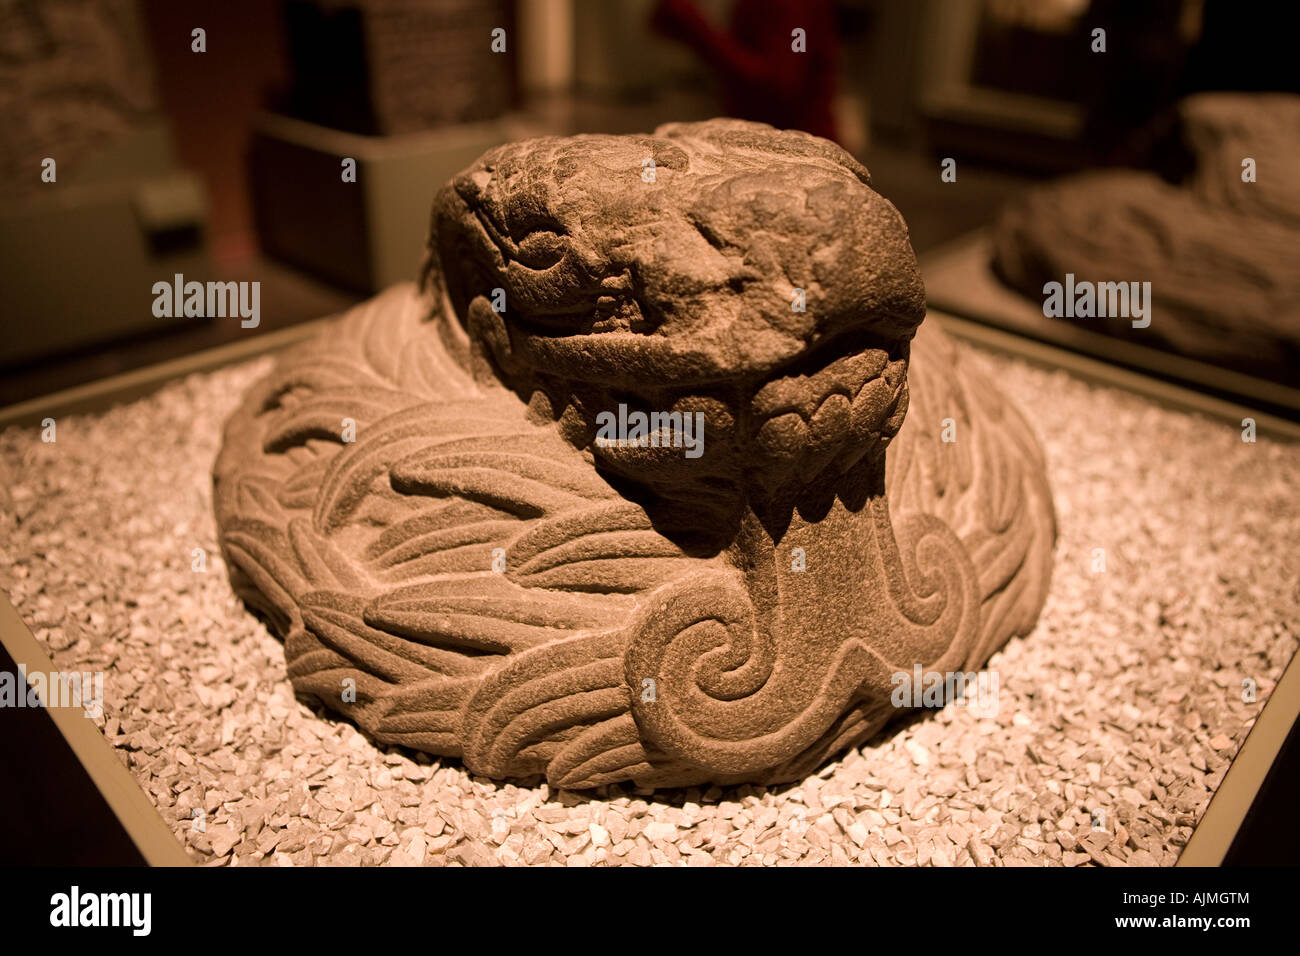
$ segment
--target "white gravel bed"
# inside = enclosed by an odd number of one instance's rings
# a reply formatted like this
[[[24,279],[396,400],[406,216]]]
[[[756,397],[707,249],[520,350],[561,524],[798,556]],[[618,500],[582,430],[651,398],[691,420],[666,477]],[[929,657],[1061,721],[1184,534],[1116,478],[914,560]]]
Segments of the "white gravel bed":
[[[270,359],[187,378],[129,406],[58,420],[55,443],[43,443],[39,427],[0,432],[0,584],[60,669],[105,671],[106,708],[96,722],[197,862],[234,865],[673,864],[1167,865],[1173,863],[1297,645],[1300,599],[1300,444],[1242,441],[1240,429],[988,354],[994,380],[1020,404],[1045,444],[1061,528],[1051,593],[1037,630],[994,656],[1000,711],[986,718],[957,703],[896,726],[799,785],[645,792],[621,786],[577,794],[474,778],[457,762],[374,746],[352,727],[294,698],[278,641],[232,595],[219,554],[210,504],[210,473],[224,420]],[[195,548],[206,551],[206,571],[193,571]],[[1255,702],[1242,701],[1247,679],[1256,685]]]

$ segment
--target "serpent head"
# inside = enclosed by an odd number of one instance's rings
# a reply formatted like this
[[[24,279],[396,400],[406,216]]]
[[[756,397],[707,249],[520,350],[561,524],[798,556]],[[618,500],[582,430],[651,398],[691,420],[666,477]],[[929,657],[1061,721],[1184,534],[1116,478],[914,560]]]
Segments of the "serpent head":
[[[479,379],[496,379],[529,401],[535,413],[556,419],[568,440],[591,451],[602,470],[687,507],[703,502],[716,515],[718,498],[755,501],[798,498],[799,489],[832,482],[861,463],[880,462],[906,411],[906,367],[910,341],[924,314],[924,291],[904,223],[894,206],[872,189],[868,172],[846,152],[826,140],[738,120],[663,125],[651,135],[535,139],[493,149],[442,190],[435,204],[430,246],[443,267],[450,309],[468,335]],[[647,412],[704,413],[704,454],[695,460],[673,447],[601,447],[594,443],[597,415],[623,406]]]

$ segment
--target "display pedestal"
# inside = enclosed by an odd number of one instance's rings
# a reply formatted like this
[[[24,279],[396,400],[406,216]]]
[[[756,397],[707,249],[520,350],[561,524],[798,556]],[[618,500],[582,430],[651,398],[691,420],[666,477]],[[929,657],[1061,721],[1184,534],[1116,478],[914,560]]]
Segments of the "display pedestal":
[[[0,288],[5,289],[6,329],[0,340],[0,366],[17,364],[135,334],[195,322],[194,318],[157,318],[153,313],[153,284],[179,273],[202,282],[208,275],[208,259],[204,245],[205,199],[198,178],[174,168],[166,126],[158,124],[136,129],[96,156],[51,183],[44,183],[24,198],[0,205]]]
[[[257,117],[251,149],[251,177],[258,235],[263,251],[346,288],[366,294],[417,276],[428,227],[428,212],[438,188],[492,146],[542,132],[515,118],[387,137],[352,134],[269,112]],[[345,159],[356,161],[355,181],[343,181]]]

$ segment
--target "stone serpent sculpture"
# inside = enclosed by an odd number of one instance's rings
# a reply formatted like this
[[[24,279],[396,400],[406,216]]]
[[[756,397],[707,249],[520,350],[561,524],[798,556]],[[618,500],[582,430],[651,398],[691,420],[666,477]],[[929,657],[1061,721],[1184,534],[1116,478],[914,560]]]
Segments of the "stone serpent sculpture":
[[[852,157],[828,141],[748,122],[667,124],[651,135],[541,138],[492,149],[438,193],[421,282],[392,288],[345,314],[314,340],[289,352],[230,419],[214,473],[216,519],[234,590],[282,635],[294,689],[351,718],[376,740],[463,759],[469,770],[496,779],[544,776],[552,786],[577,789],[624,781],[653,787],[796,780],[903,712],[891,704],[894,674],[977,670],[1010,637],[1031,631],[1045,598],[1056,526],[1041,452],[1024,420],[937,328],[921,328],[925,294],[903,220]],[[667,428],[642,441],[597,442],[600,420],[618,407],[660,415]],[[703,454],[685,456],[671,413],[703,416]],[[946,418],[957,440],[940,440]]]
[[[1003,281],[1036,303],[1042,303],[1045,283],[1063,280],[1068,272],[1091,282],[1147,280],[1152,294],[1150,327],[1135,329],[1130,322],[1074,319],[1092,331],[1124,338],[1248,374],[1293,384],[1300,357],[1300,277],[1296,251],[1300,244],[1300,188],[1293,174],[1260,174],[1258,182],[1243,180],[1243,159],[1268,172],[1293,168],[1300,145],[1300,95],[1276,93],[1252,94],[1215,92],[1192,95],[1179,104],[1180,129],[1196,167],[1180,185],[1169,184],[1151,171],[1113,169],[1090,171],[1030,189],[1002,211],[992,234],[995,272]]]

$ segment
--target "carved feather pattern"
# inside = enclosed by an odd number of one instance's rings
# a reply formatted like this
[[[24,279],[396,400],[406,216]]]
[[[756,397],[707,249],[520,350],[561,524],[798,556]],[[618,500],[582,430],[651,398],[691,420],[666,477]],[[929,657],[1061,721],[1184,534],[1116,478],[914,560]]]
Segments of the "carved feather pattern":
[[[970,358],[936,328],[926,325],[917,330],[909,374],[911,404],[903,427],[887,453],[886,490],[895,519],[918,513],[930,513],[953,529],[978,571],[981,608],[981,635],[968,666],[979,666],[1010,637],[1027,634],[1034,626],[1046,596],[1055,538],[1055,514],[1041,449],[1024,419],[973,365]],[[942,420],[953,419],[955,441],[944,442]]]
[[[430,322],[431,303],[410,287],[400,287],[352,311],[333,332],[295,354],[254,390],[230,424],[215,475],[217,516],[236,588],[283,633],[294,686],[350,716],[378,739],[461,757],[475,770],[499,777],[551,772],[575,785],[651,769],[628,715],[628,692],[622,681],[621,635],[635,595],[689,566],[679,549],[654,532],[643,510],[618,496],[584,457],[552,430],[527,422],[520,402],[502,390],[483,390],[448,356]],[[342,441],[343,419],[355,421],[356,442]],[[494,552],[505,555],[504,569],[493,571]]]

